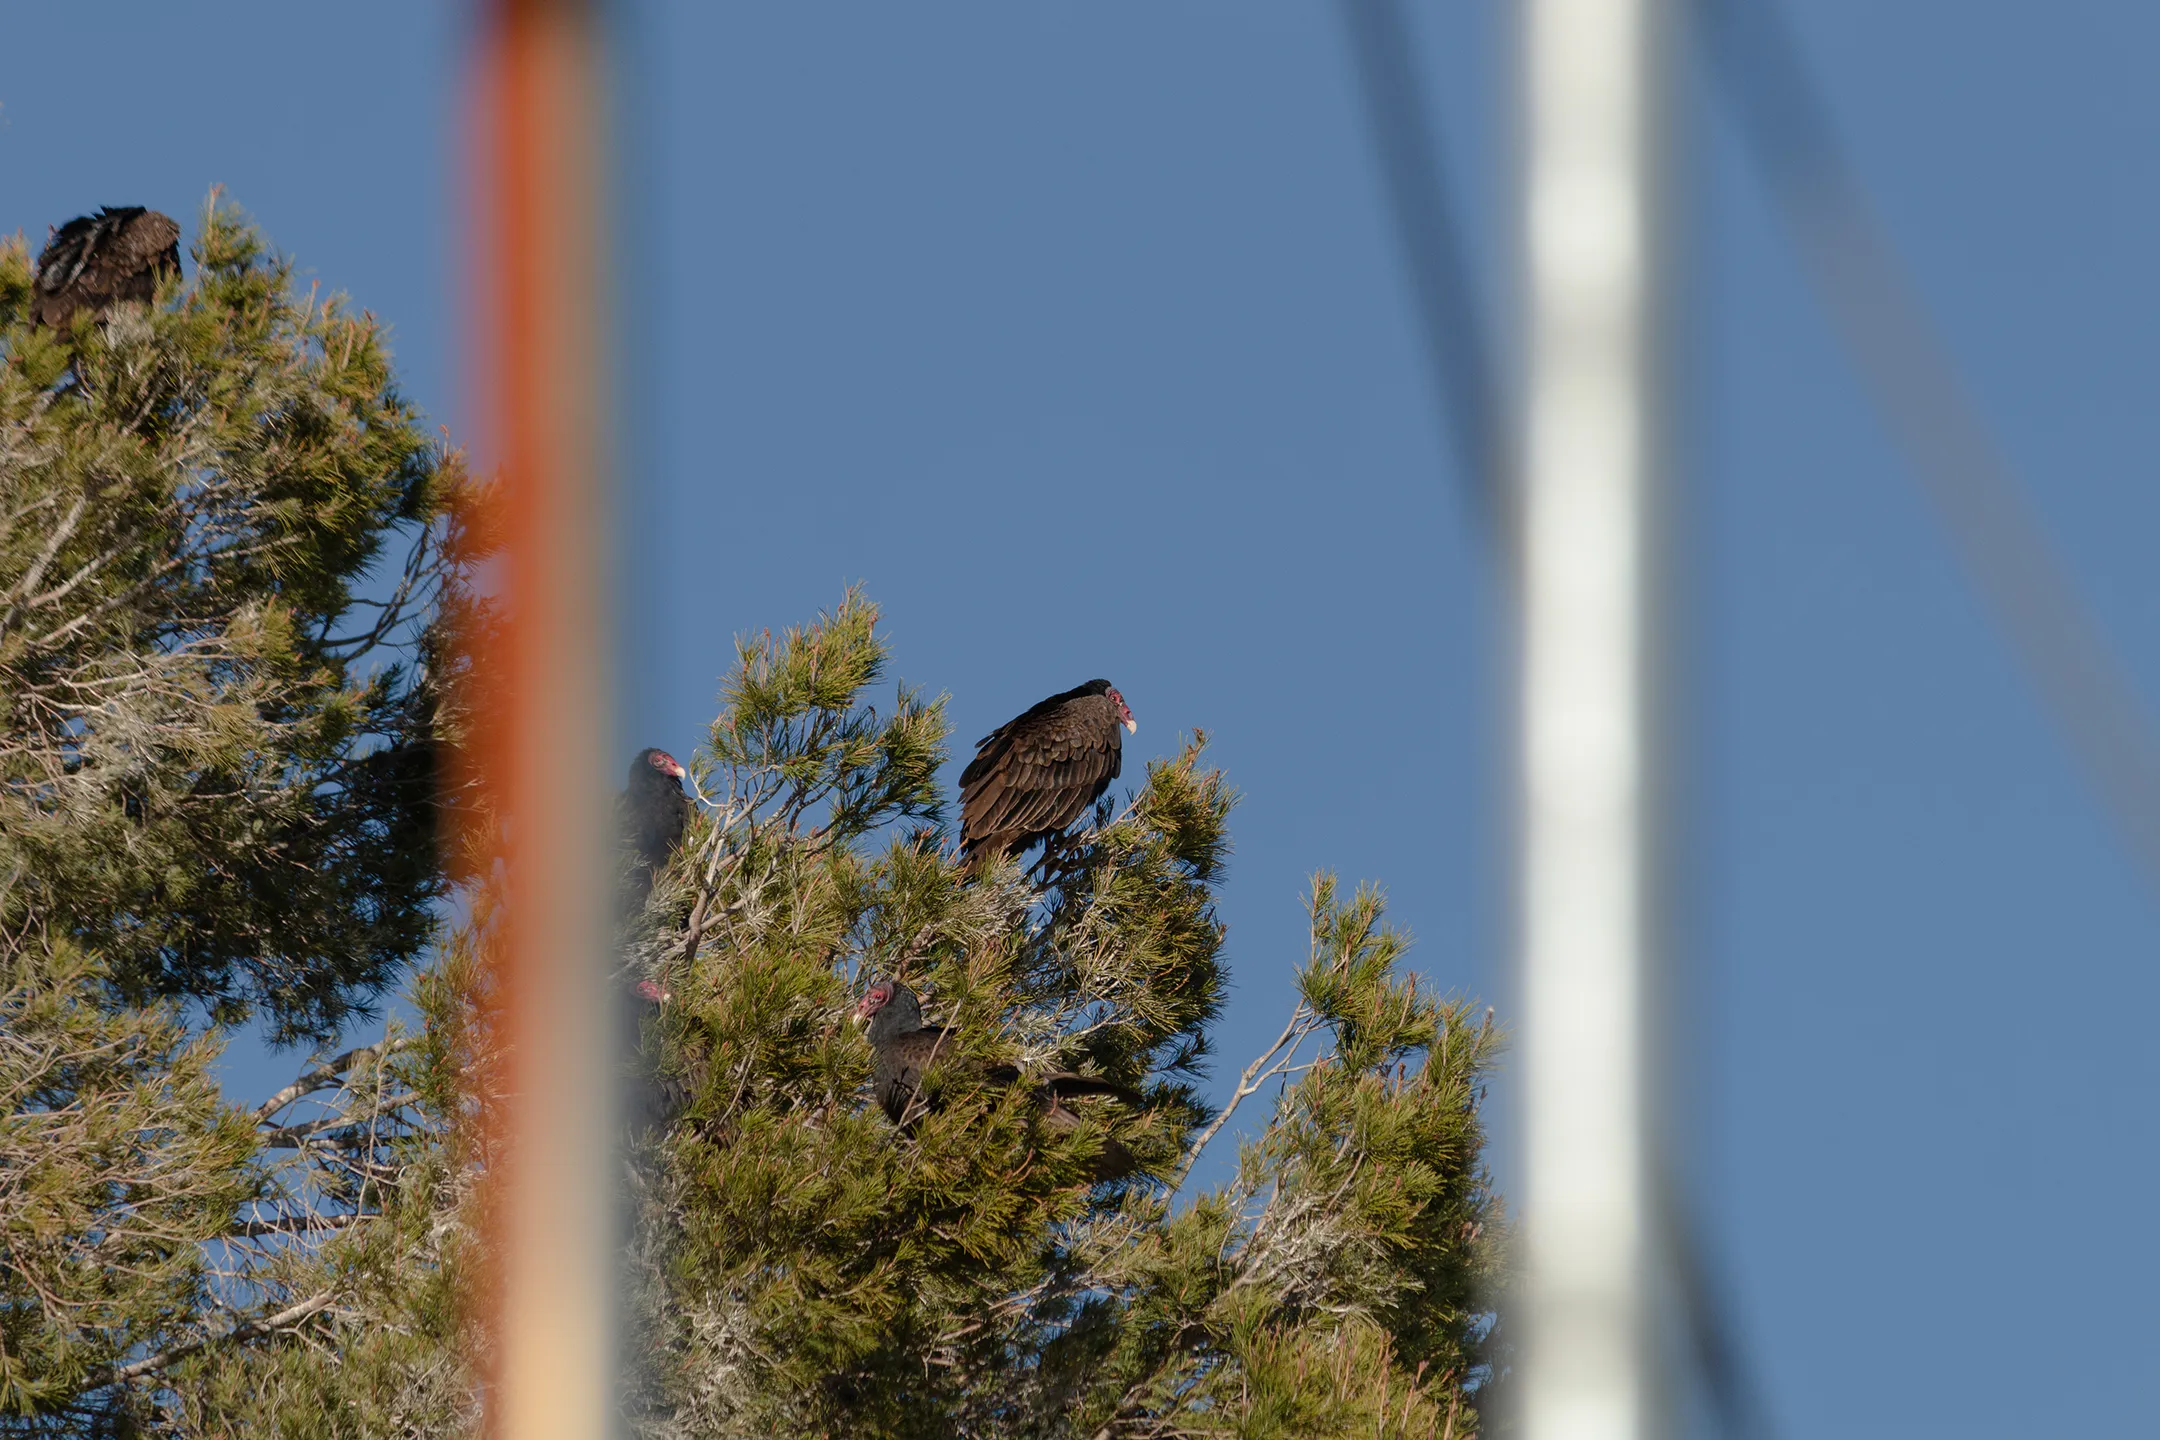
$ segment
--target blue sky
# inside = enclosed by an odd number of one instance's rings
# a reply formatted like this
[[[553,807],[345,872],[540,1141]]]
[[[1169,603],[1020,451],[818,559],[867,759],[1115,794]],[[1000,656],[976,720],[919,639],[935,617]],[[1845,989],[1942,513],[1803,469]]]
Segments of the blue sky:
[[[631,299],[622,746],[695,744],[737,631],[801,620],[861,579],[885,608],[901,676],[950,695],[963,744],[1049,691],[1104,673],[1133,701],[1138,762],[1200,725],[1244,796],[1226,897],[1234,980],[1218,1080],[1279,1025],[1303,943],[1299,894],[1314,868],[1384,882],[1427,974],[1507,1008],[1502,671],[1492,564],[1459,498],[1331,7],[1277,0],[1239,5],[632,6],[619,255]],[[1680,363],[1686,678],[1682,687],[1688,1131],[1704,1204],[1773,1407],[1787,1435],[2127,1433],[2160,1409],[2155,1046],[2159,913],[1957,569],[1833,341],[1755,176],[1688,63]],[[1813,0],[1792,17],[1864,179],[2059,547],[2149,696],[2160,695],[2156,586],[2160,204],[2150,158],[2160,146],[2159,13],[2119,4]],[[218,182],[312,273],[390,320],[408,390],[437,419],[463,432],[463,18],[453,6],[107,6],[42,11],[38,44],[0,50],[0,227],[30,233],[101,203],[151,203],[187,220]],[[1420,58],[1492,316],[1506,280],[1509,7],[1424,6]],[[241,1048],[233,1088],[264,1091],[297,1062]]]

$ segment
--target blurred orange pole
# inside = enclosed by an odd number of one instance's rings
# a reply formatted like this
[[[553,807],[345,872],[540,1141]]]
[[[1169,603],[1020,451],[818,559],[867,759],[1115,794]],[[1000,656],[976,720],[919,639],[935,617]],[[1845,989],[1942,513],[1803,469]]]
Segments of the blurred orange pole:
[[[509,1044],[507,1125],[492,1249],[497,1285],[489,1431],[516,1440],[603,1436],[608,1430],[613,1366],[606,955],[609,798],[601,758],[607,723],[604,453],[606,379],[600,225],[601,73],[595,6],[588,0],[490,0],[482,31],[481,280],[487,291],[485,396],[504,487],[511,638],[498,730],[508,812],[509,961],[500,981]]]

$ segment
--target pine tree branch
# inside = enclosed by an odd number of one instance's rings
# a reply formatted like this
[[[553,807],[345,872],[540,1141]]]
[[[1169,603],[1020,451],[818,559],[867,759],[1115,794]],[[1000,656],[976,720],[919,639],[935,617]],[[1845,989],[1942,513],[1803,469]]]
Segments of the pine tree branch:
[[[705,869],[678,954],[686,974],[694,964],[719,891],[724,865],[735,855],[726,845],[729,835],[738,820],[754,812],[760,800],[754,797],[748,806],[738,807],[731,792],[729,803],[720,809],[720,818],[715,822]],[[711,805],[693,779],[692,785],[700,801]],[[665,987],[669,966],[663,963],[661,984]]]
[[[229,1232],[230,1238],[239,1239],[324,1232],[347,1228],[357,1223],[380,1218],[376,1212],[354,1212],[326,1215],[297,1215],[240,1222]]]
[[[55,528],[47,543],[23,577],[15,587],[8,613],[0,622],[0,638],[4,638],[26,608],[52,561],[77,528],[89,501],[89,494],[85,492],[77,497],[70,511]]]
[[[256,1110],[255,1117],[258,1122],[266,1121],[279,1110],[308,1094],[340,1083],[343,1076],[356,1064],[390,1055],[409,1048],[416,1042],[411,1036],[353,1049],[306,1071],[292,1083],[277,1092]]]
[[[378,1103],[365,1121],[343,1114],[332,1114],[304,1124],[270,1127],[259,1132],[263,1146],[270,1149],[306,1149],[320,1137],[343,1131],[329,1143],[338,1148],[352,1148],[352,1140],[364,1135],[369,1141],[368,1149],[373,1149],[376,1136],[376,1123],[384,1113],[400,1110],[419,1100],[417,1093],[407,1092]]]
[[[1189,1148],[1170,1187],[1173,1194],[1181,1188],[1204,1151],[1226,1124],[1243,1100],[1259,1090],[1281,1070],[1274,1062],[1287,1049],[1294,1053],[1296,1046],[1312,1030],[1317,1019],[1300,1000],[1284,1030],[1270,1047],[1247,1066],[1232,1097]]]
[[[91,1390],[114,1384],[127,1383],[155,1373],[214,1345],[241,1343],[289,1329],[328,1307],[335,1292],[325,1291],[268,1316],[244,1322],[224,1334],[175,1346],[125,1365],[94,1371],[83,1388]]]

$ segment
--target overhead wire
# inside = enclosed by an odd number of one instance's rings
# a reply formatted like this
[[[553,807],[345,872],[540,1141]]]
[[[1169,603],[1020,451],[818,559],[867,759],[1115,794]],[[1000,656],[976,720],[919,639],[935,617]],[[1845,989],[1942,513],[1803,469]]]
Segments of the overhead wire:
[[[1727,1440],[1775,1440],[1779,1432],[1758,1372],[1742,1342],[1743,1331],[1731,1305],[1730,1291],[1705,1242],[1703,1229],[1675,1184],[1669,1161],[1657,1212],[1666,1232],[1663,1250],[1668,1261],[1685,1343],[1716,1431]]]
[[[1416,66],[1407,22],[1398,0],[1340,0],[1338,11],[1344,27],[1400,258],[1413,294],[1419,336],[1435,383],[1434,391],[1474,523],[1486,528],[1505,565],[1513,556],[1506,435],[1489,332],[1477,302],[1470,261],[1451,198],[1442,153],[1431,128],[1430,110]]]
[[[1432,115],[1417,68],[1409,25],[1399,0],[1337,0],[1390,215],[1444,422],[1475,521],[1483,527],[1512,583],[1516,535],[1511,456],[1493,344],[1477,299],[1468,253],[1452,203]],[[1678,1319],[1713,1419],[1728,1440],[1770,1440],[1777,1432],[1700,1225],[1692,1222],[1677,1174],[1667,1160],[1656,1192]]]
[[[1714,81],[1765,175],[1816,287],[1899,447],[2018,660],[2150,881],[2160,885],[2160,746],[2141,698],[2081,600],[2026,498],[2017,472],[1981,418],[1855,178],[1793,40],[1771,0],[1693,0],[1695,25]],[[1469,278],[1469,267],[1398,0],[1339,0],[1389,206],[1441,404],[1475,511],[1511,555],[1505,443],[1491,349]],[[1694,1226],[1683,1223],[1677,1200],[1668,1204],[1676,1282],[1693,1359],[1721,1428],[1732,1436],[1771,1434],[1768,1413]]]
[[[1694,0],[1697,31],[1713,78],[1762,172],[1814,286],[1898,448],[2019,663],[2149,883],[2160,890],[2160,747],[2149,711],[2046,535],[2011,459],[1983,419],[1854,173],[1789,29],[1772,0]]]

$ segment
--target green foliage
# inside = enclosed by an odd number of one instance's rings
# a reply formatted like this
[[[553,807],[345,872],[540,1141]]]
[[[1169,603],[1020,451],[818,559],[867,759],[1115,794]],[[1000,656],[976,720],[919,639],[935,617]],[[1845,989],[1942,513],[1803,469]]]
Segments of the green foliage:
[[[0,1100],[0,1434],[448,1434],[477,1414],[468,1316],[474,1177],[487,1167],[469,1123],[480,1107],[477,925],[418,989],[427,1029],[319,1062],[255,1114],[225,1104],[212,1071],[222,1027],[262,1012],[277,1039],[330,1038],[432,943],[451,878],[485,873],[477,852],[453,869],[437,840],[439,761],[466,724],[449,682],[484,660],[492,610],[463,583],[491,539],[455,456],[426,435],[397,392],[379,325],[291,287],[292,269],[231,211],[212,206],[200,223],[193,279],[54,333],[25,325],[30,262],[20,239],[0,246]]]
[[[396,388],[381,327],[371,317],[293,289],[291,271],[232,210],[212,205],[202,215],[192,280],[59,334],[27,327],[28,254],[18,238],[0,248],[0,876],[13,875],[0,923],[50,923],[99,956],[108,980],[127,998],[187,997],[229,1024],[266,1007],[281,1038],[326,1037],[425,948],[444,881],[434,840],[435,707],[426,619],[449,571],[442,515],[463,481],[457,460],[430,438]]]
[[[210,1278],[204,1246],[224,1234],[243,1205],[259,1195],[258,1179],[246,1165],[256,1147],[252,1124],[222,1103],[210,1066],[220,1048],[211,1040],[192,1038],[169,1006],[113,1012],[101,1005],[102,979],[95,961],[66,942],[46,943],[10,937],[0,956],[0,1261],[0,1416],[46,1416],[31,1432],[70,1433],[69,1402],[140,1347],[158,1343],[202,1310]]]
[[[8,1102],[0,1136],[0,1434],[452,1435],[478,1430],[480,1344],[472,1302],[481,1253],[478,1180],[492,1160],[476,1076],[489,1073],[482,995],[489,930],[470,926],[414,991],[425,1025],[317,1065],[252,1114],[224,1104],[210,1070],[217,1041],[189,1035],[171,1006],[115,1007],[93,964],[68,950],[11,949],[0,1006],[0,1092]]]
[[[373,319],[292,291],[292,269],[228,210],[205,211],[191,279],[58,334],[25,326],[29,260],[20,242],[0,247],[0,1240],[0,1435],[446,1436],[478,1432],[486,1342],[475,1312],[501,1063],[489,992],[502,943],[493,823],[446,849],[437,783],[493,656],[493,611],[465,582],[497,531],[456,457],[420,432]],[[1196,734],[1024,869],[1008,858],[965,869],[952,854],[938,772],[948,759],[943,702],[885,681],[876,610],[855,590],[814,624],[744,642],[693,780],[699,815],[625,935],[620,970],[667,995],[640,1036],[654,1098],[629,1160],[631,1428],[657,1437],[1471,1436],[1494,1364],[1501,1216],[1481,1165],[1480,1091],[1499,1037],[1461,1002],[1420,992],[1377,893],[1316,881],[1296,1008],[1220,1110],[1200,1093],[1228,971],[1217,903],[1235,797]],[[466,916],[413,989],[423,1024],[316,1063],[252,1114],[224,1104],[211,1075],[219,1027],[262,1013],[279,1039],[329,1038],[437,941],[436,916],[455,885]],[[849,1014],[871,976],[904,978],[949,1034],[898,1125],[867,1094],[873,1056]],[[1233,1179],[1195,1191],[1187,1177],[1246,1101],[1256,1102]],[[1048,1103],[1027,1077],[1074,1071],[1124,1091]],[[488,797],[475,780],[450,804],[483,813]]]
[[[306,1166],[280,1169],[273,1211],[299,1219],[298,1241],[257,1251],[242,1259],[256,1315],[297,1315],[288,1323],[244,1337],[249,1343],[207,1343],[154,1377],[161,1419],[181,1434],[317,1437],[453,1436],[480,1432],[479,1364],[485,1353],[476,1302],[482,1265],[480,1180],[492,1159],[477,1076],[491,1073],[486,1017],[478,1004],[500,935],[478,924],[461,930],[444,958],[414,989],[423,1025],[410,1036],[395,1030],[361,1062],[343,1067],[309,1121],[285,1120],[283,1131],[326,1125],[345,1142]]]
[[[648,1365],[633,1417],[652,1436],[1473,1434],[1491,1322],[1477,1301],[1499,1264],[1476,1099],[1498,1039],[1460,1003],[1421,995],[1372,890],[1342,902],[1326,877],[1313,894],[1313,945],[1283,1039],[1245,1073],[1234,1103],[1273,1090],[1274,1113],[1224,1188],[1177,1199],[1185,1174],[1225,1120],[1194,1089],[1224,985],[1223,929],[1213,907],[1234,796],[1195,739],[1053,850],[1031,876],[1002,859],[969,876],[939,842],[935,770],[944,758],[941,708],[903,689],[889,714],[867,702],[886,661],[869,605],[855,592],[816,625],[745,644],[708,752],[691,765],[707,807],[641,918],[629,952],[672,996],[646,1035],[650,1060],[676,1082],[681,1114],[639,1156],[633,1352]],[[847,1018],[855,995],[876,974],[905,978],[948,1032],[917,1104],[897,1127],[864,1096],[872,1055]],[[1094,1074],[1142,1092],[1140,1106],[1087,1100],[1078,1126],[1052,1127],[1028,1087],[984,1082],[996,1065]]]

